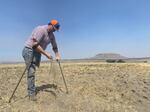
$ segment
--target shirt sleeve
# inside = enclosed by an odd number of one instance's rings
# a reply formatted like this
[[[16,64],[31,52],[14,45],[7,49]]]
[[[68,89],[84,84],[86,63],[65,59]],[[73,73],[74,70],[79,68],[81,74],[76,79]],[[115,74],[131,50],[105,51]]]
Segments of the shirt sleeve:
[[[56,41],[54,34],[51,39],[52,48],[55,53],[59,52],[58,51],[58,49]]]

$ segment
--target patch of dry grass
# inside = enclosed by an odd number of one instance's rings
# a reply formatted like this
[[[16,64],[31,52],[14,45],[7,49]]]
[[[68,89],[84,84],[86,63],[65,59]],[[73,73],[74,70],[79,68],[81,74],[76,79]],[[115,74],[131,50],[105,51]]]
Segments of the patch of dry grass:
[[[24,69],[24,65],[20,64],[0,65],[0,84],[1,82],[0,89],[0,111],[5,112],[149,112],[150,108],[150,64],[123,63],[117,64],[118,63],[112,64],[103,63],[95,62],[87,62],[77,63],[70,62],[66,63],[62,63],[63,70],[69,90],[69,94],[66,94],[64,84],[60,72],[59,67],[57,63],[53,63],[52,68],[49,63],[42,63],[40,68],[37,71],[36,80],[36,84],[38,91],[37,97],[39,101],[35,102],[29,101],[27,97],[24,97],[27,95],[26,86],[26,74],[24,77],[13,98],[12,103],[8,104],[7,102],[21,75]],[[49,72],[51,67],[51,74]]]

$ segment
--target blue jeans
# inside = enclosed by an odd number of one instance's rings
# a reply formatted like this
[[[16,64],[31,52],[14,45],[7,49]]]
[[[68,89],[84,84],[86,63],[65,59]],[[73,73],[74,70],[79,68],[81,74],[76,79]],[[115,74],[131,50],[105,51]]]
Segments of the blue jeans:
[[[25,47],[22,52],[22,55],[25,61],[27,69],[27,84],[28,94],[29,96],[34,95],[35,95],[35,88],[36,90],[35,85],[35,78],[36,66],[39,67],[41,59],[41,54],[30,48]]]

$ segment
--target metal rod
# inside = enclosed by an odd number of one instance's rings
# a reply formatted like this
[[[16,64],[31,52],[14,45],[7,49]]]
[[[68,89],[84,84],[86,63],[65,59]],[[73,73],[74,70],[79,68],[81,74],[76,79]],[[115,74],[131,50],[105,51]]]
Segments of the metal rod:
[[[67,86],[63,73],[60,62],[58,59],[57,61],[59,65],[60,69],[63,79],[65,85],[66,91],[67,95],[68,94],[68,90]]]
[[[11,101],[11,100],[13,97],[21,81],[28,67],[27,65],[24,71],[19,80],[19,81],[16,86],[9,100],[9,104]]]

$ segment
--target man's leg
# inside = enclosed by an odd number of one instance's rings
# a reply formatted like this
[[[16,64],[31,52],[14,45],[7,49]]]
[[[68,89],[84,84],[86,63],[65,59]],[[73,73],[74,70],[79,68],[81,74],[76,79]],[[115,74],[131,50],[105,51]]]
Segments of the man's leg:
[[[28,95],[30,96],[34,95],[35,96],[36,95],[35,90],[35,79],[36,65],[32,63],[31,64],[28,69],[27,77],[28,87]]]
[[[33,58],[34,54],[33,56],[33,50],[29,48],[26,48],[26,46],[23,50],[22,55],[25,61],[27,68],[27,72],[28,70],[27,75],[27,82],[28,96],[30,97],[31,96],[35,96],[35,74],[36,68],[34,63],[33,62]]]
[[[27,78],[28,92],[28,96],[31,97],[29,96],[34,96],[36,95],[35,91],[36,93],[35,82],[35,77],[36,67],[39,67],[41,59],[41,54],[36,52],[32,49],[24,48],[22,55],[23,55],[27,68],[28,67],[27,71],[28,69]]]

